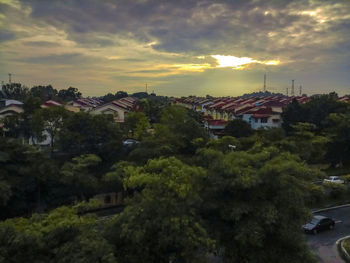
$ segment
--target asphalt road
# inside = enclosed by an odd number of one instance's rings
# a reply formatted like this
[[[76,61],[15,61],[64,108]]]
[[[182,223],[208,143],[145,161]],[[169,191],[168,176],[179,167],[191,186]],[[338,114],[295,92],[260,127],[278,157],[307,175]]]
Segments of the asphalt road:
[[[344,262],[339,255],[337,249],[335,242],[339,239],[345,236],[350,235],[350,207],[341,208],[315,213],[316,214],[322,215],[330,217],[334,219],[336,223],[334,230],[332,230],[321,232],[315,235],[309,234],[306,235],[307,241],[312,250],[316,255],[319,259],[319,263],[344,263]]]

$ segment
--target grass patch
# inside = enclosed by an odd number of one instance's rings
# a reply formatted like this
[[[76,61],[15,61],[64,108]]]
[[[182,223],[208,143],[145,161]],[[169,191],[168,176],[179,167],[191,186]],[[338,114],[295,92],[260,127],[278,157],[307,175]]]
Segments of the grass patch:
[[[349,255],[350,255],[350,238],[347,239],[343,242],[343,246],[345,250],[346,250]]]

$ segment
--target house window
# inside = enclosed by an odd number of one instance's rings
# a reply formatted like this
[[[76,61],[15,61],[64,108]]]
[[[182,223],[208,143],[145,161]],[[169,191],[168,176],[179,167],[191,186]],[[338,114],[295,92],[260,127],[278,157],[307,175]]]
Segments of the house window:
[[[273,123],[279,123],[279,119],[272,119]]]
[[[257,122],[258,124],[258,118],[254,118],[256,124]]]
[[[261,118],[261,123],[267,123],[267,118]]]

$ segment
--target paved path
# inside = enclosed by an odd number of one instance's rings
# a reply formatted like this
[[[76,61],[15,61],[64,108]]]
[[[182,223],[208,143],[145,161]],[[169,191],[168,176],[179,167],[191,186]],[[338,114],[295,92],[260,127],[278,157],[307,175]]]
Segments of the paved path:
[[[338,253],[335,243],[337,240],[345,236],[350,235],[350,207],[341,208],[315,213],[317,214],[327,216],[332,218],[336,221],[336,225],[334,230],[321,232],[316,235],[306,235],[307,241],[313,251],[319,259],[319,263],[344,263],[339,254]]]

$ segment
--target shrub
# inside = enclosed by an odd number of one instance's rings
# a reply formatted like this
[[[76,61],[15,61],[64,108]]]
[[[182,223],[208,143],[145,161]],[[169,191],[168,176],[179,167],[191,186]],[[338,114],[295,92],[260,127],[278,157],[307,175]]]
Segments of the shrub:
[[[338,199],[343,197],[346,192],[346,186],[342,184],[338,184],[329,182],[325,182],[327,183],[324,183],[324,187],[328,188],[330,192],[329,193],[331,198],[334,199]]]

